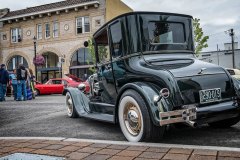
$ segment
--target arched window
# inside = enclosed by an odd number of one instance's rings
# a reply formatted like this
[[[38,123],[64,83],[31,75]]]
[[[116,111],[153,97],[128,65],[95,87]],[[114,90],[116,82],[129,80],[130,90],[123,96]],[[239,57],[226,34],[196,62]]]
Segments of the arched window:
[[[84,80],[85,80],[92,74],[91,70],[88,69],[93,66],[93,60],[88,48],[80,48],[74,53],[70,62],[70,74],[72,74]]]
[[[70,66],[86,65],[92,65],[93,63],[93,61],[88,48],[81,48],[77,50],[73,55],[71,61]]]
[[[7,64],[7,70],[9,71],[13,71],[13,70],[18,68],[19,64],[23,64],[26,68],[28,68],[28,64],[25,58],[19,55],[17,55],[12,57],[11,57]]]
[[[50,52],[45,52],[42,56],[44,57],[45,61],[45,66],[44,64],[42,68],[46,68],[57,67],[58,65],[59,59],[57,54]]]

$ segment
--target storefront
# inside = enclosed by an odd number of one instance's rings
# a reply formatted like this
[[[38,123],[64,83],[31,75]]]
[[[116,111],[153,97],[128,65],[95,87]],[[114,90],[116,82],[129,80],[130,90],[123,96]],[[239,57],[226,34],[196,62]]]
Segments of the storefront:
[[[62,77],[61,72],[62,69],[61,66],[58,66],[59,58],[56,53],[51,52],[47,52],[42,55],[43,56],[45,60],[45,64],[44,65],[37,68],[37,75],[38,81],[42,83],[46,83],[49,79],[54,78],[60,78]]]

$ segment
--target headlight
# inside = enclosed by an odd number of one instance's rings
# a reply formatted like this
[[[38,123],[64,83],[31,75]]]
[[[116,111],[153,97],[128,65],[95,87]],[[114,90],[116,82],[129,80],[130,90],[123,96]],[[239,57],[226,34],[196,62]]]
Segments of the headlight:
[[[82,83],[78,85],[78,89],[83,92],[85,91],[86,87],[87,86],[83,83]]]

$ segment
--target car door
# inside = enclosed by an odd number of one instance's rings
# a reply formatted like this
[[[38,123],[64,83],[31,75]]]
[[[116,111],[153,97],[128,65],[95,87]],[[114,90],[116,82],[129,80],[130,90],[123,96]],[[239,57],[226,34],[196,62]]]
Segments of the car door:
[[[42,84],[42,88],[40,92],[42,94],[51,94],[52,92],[52,87],[51,89],[52,84],[52,80],[47,81],[43,86]]]
[[[61,79],[56,79],[51,81],[54,83],[52,84],[51,89],[52,94],[61,94],[63,90],[64,85]]]

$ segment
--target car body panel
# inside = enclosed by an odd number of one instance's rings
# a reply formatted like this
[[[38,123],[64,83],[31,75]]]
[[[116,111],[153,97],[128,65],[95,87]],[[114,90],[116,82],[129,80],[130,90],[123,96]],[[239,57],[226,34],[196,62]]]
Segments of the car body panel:
[[[69,86],[72,87],[77,87],[80,83],[81,82],[76,82],[69,78],[54,78],[52,79],[51,79],[44,84],[36,84],[35,87],[38,91],[39,89],[40,94],[62,94],[65,87]]]
[[[192,30],[192,16],[154,12],[135,12],[122,15],[112,20],[103,26],[93,35],[95,47],[96,65],[96,82],[92,80],[88,80],[90,87],[92,91],[97,82],[99,86],[95,95],[91,92],[85,95],[84,100],[81,100],[84,94],[74,89],[69,90],[74,99],[75,105],[79,108],[84,108],[84,115],[98,114],[111,117],[114,116],[114,122],[117,122],[117,116],[119,102],[123,93],[127,90],[131,89],[137,91],[146,102],[153,124],[159,126],[161,118],[159,113],[185,109],[194,106],[197,110],[197,120],[203,124],[224,119],[223,113],[227,113],[228,117],[234,117],[240,114],[239,107],[240,109],[240,83],[231,78],[230,74],[226,72],[226,70],[219,66],[195,59]],[[171,43],[156,43],[151,37],[152,30],[149,30],[148,25],[153,22],[158,25],[158,21],[164,22],[165,30],[156,30],[156,36],[160,32],[166,32],[164,35],[159,35],[158,39],[170,36],[175,32],[175,36],[178,30],[174,31],[174,26],[170,32],[171,26],[165,23],[177,23],[183,25],[183,35],[184,42],[178,43],[174,43],[174,37],[169,40]],[[205,104],[200,103],[199,91],[215,88],[220,88],[223,99]],[[157,104],[154,100],[154,96],[159,96],[162,88],[167,88],[170,92],[169,98],[162,98]],[[118,25],[121,27],[115,35],[122,34],[121,40],[118,36],[118,43],[114,45],[112,36],[115,32],[111,32]],[[102,56],[98,46],[105,45],[104,47],[108,47],[109,55]],[[83,110],[77,109],[80,115]],[[209,79],[204,80],[205,76]],[[98,116],[97,120],[101,120]],[[107,120],[102,117],[102,120]]]

